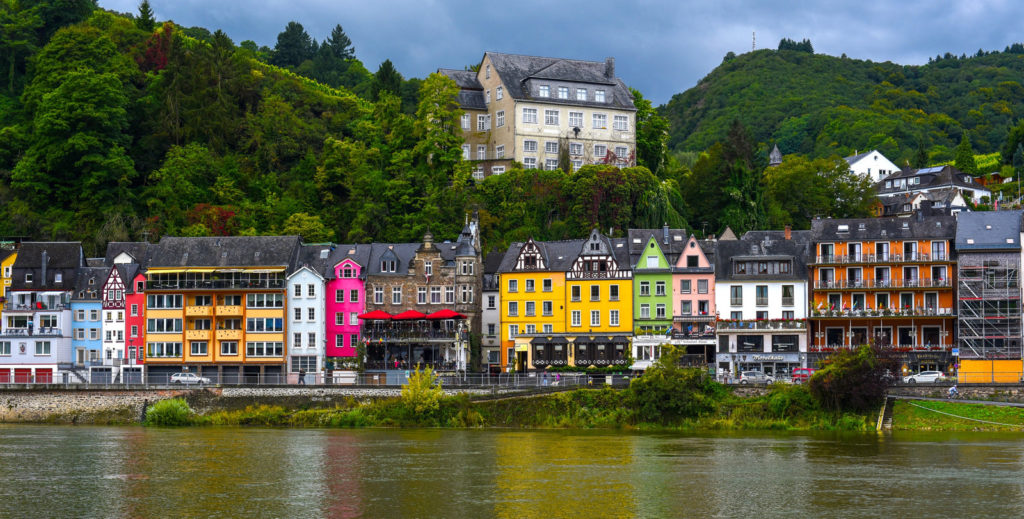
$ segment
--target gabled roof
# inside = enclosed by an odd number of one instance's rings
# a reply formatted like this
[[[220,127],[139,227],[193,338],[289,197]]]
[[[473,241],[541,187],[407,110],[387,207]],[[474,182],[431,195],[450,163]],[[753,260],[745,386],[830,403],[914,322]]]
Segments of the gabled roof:
[[[625,84],[618,77],[609,77],[609,72],[614,74],[614,61],[600,62],[487,52],[489,58],[511,98],[521,100],[526,99],[535,100],[524,86],[529,79],[560,81],[567,83],[602,85],[607,86],[605,104],[589,101],[578,101],[573,98],[561,100],[554,97],[538,99],[545,102],[574,105],[601,106],[629,110],[635,110],[632,96]]]
[[[472,70],[466,70],[439,68],[437,72],[442,75],[446,76],[453,80],[460,89],[478,90],[482,91],[483,87],[477,77],[477,72]]]
[[[107,265],[112,265],[116,257],[124,252],[134,258],[135,262],[141,264],[145,261],[147,252],[152,244],[145,242],[108,242],[104,264]]]
[[[569,271],[582,249],[585,239],[550,241],[546,242],[534,241],[546,263],[545,271],[560,272]],[[515,266],[521,250],[525,244],[524,242],[515,242],[510,245],[503,258],[497,272],[506,273],[515,271]]]
[[[492,274],[497,273],[505,254],[499,251],[492,251],[485,256],[484,263],[484,274]]]
[[[749,231],[737,240],[718,240],[715,262],[716,279],[724,281],[787,280],[804,281],[808,278],[806,262],[811,250],[811,231],[791,231],[791,239],[785,240],[785,231]],[[771,260],[792,259],[792,268],[790,274],[776,274],[769,276],[749,275],[734,275],[732,267],[733,259],[754,260],[760,259]]]
[[[137,263],[131,263],[127,264],[116,264],[113,268],[117,270],[118,274],[125,286],[126,293],[134,293],[135,287],[133,281],[135,277],[141,270],[141,266]]]
[[[898,194],[942,187],[952,187],[971,190],[989,192],[989,189],[977,182],[974,178],[950,165],[917,169],[905,169],[886,177],[875,184],[875,189],[880,197],[893,196]],[[912,185],[904,180],[919,178],[919,183]],[[896,180],[903,180],[903,187],[896,188]],[[891,182],[890,187],[885,187],[887,182]]]
[[[86,266],[84,255],[80,242],[22,242],[17,257],[12,267],[11,290],[70,290],[74,284],[77,268]],[[27,273],[32,273],[32,283],[26,283],[24,277]],[[57,274],[61,275],[61,282],[56,282]],[[46,258],[46,264],[44,269],[43,260],[44,254]]]
[[[6,259],[11,255],[16,253],[17,251],[16,250],[6,249],[0,249],[0,262],[1,262]]]
[[[300,241],[299,236],[236,236],[234,237],[165,237],[157,244],[152,245],[153,249],[148,259],[146,267],[237,267],[276,266],[291,267],[297,258]]]
[[[957,250],[1010,250],[1017,251],[1021,250],[1020,238],[1022,230],[1022,217],[1024,211],[1014,210],[1010,211],[993,211],[965,212],[960,214],[957,220],[955,244]]]
[[[926,216],[924,212],[918,210],[913,217],[889,217],[842,219],[817,219],[810,222],[813,242],[898,240],[915,239],[953,239],[956,232],[957,218],[949,215],[931,214]]]
[[[322,278],[327,279],[333,277],[332,266],[330,262],[330,257],[334,248],[334,244],[304,244],[300,246],[297,259],[293,271],[289,275],[294,274],[304,267],[308,268]]]
[[[870,155],[877,150],[872,150],[870,151],[843,158],[851,166],[862,159]]]
[[[627,230],[628,248],[631,260],[631,265],[635,265],[643,253],[648,241],[652,237],[656,240],[664,256],[671,263],[685,247],[688,236],[685,229],[668,229],[667,244],[665,228],[658,229],[631,229]]]
[[[107,267],[81,267],[76,270],[75,282],[72,290],[71,299],[78,301],[97,301],[102,299],[102,290],[110,269]]]
[[[333,279],[333,272],[336,266],[346,259],[350,259],[361,267],[361,277],[365,277],[366,271],[368,267],[372,248],[372,244],[339,244],[335,246],[329,259],[329,278]]]
[[[364,270],[368,275],[383,275],[387,276],[394,275],[408,275],[410,264],[414,258],[417,250],[422,245],[419,243],[373,243],[367,264],[365,265]],[[381,261],[384,259],[394,259],[396,262],[396,272],[381,272]]]

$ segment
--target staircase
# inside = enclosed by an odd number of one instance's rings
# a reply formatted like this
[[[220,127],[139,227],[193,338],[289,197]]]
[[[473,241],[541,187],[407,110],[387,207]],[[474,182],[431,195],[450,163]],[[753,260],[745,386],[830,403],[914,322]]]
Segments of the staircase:
[[[80,372],[78,367],[73,364],[67,367],[67,371],[71,372],[74,377],[78,379],[78,383],[88,384],[90,380]]]
[[[884,404],[880,412],[878,421],[876,427],[878,431],[889,431],[892,429],[893,407],[896,398],[886,395]]]

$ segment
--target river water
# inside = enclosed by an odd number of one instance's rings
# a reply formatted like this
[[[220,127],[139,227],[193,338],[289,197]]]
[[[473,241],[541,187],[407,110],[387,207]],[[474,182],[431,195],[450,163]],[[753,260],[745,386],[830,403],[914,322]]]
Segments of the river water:
[[[0,425],[0,517],[564,517],[917,517],[1024,516],[1024,436],[977,433],[908,434],[641,434],[614,432],[466,430],[313,430],[309,429],[88,427]]]

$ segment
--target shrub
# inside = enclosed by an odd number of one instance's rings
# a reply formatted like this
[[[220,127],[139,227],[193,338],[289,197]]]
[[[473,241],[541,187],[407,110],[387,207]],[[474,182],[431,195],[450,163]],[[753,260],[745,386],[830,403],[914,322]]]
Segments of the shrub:
[[[805,385],[773,384],[767,397],[768,408],[773,416],[777,418],[792,418],[797,417],[805,413],[820,408]]]
[[[156,401],[146,412],[144,425],[151,426],[180,426],[192,424],[194,414],[184,399],[178,398]]]
[[[435,418],[440,408],[441,401],[444,397],[440,381],[435,375],[431,367],[427,367],[422,370],[417,369],[409,376],[408,383],[402,386],[401,395],[402,401],[416,416],[417,420],[431,419]]]
[[[680,368],[677,363],[681,352],[669,345],[664,345],[661,358],[649,368],[643,376],[633,380],[628,391],[638,420],[642,422],[659,423],[675,423],[684,418],[695,418],[709,413],[715,409],[718,403],[726,394],[725,388],[713,380],[705,371],[695,368]]]
[[[824,367],[816,372],[809,381],[810,392],[819,405],[827,409],[842,411],[865,411],[881,403],[887,387],[885,373],[896,369],[894,359],[884,355],[875,347],[864,345],[854,350],[840,350],[824,362]]]

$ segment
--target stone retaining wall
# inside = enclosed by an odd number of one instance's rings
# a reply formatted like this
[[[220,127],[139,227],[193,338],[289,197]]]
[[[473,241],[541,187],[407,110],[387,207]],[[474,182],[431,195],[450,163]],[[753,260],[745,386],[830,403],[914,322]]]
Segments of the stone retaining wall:
[[[1017,384],[997,384],[987,385],[963,384],[957,386],[964,399],[973,400],[988,400],[1024,403],[1024,386]],[[950,385],[945,383],[940,385],[931,384],[903,385],[890,388],[889,395],[903,395],[941,398],[946,396]]]

